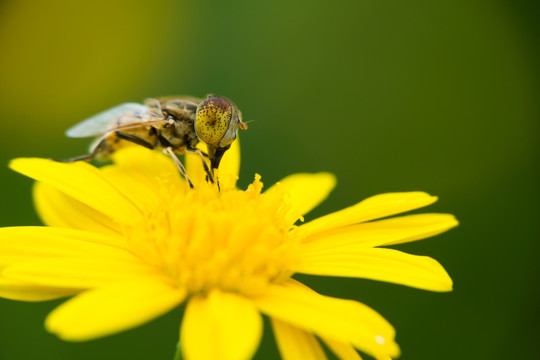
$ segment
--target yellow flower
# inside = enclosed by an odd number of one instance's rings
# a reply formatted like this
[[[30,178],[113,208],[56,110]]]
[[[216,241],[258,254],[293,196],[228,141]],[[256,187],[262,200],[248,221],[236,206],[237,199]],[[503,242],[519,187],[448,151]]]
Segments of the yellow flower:
[[[421,192],[393,193],[374,196],[350,207],[305,223],[302,217],[323,200],[335,185],[334,177],[327,173],[292,175],[263,192],[259,175],[246,191],[235,188],[239,165],[239,151],[236,145],[227,154],[220,169],[221,191],[206,182],[198,158],[186,158],[188,172],[197,187],[191,191],[170,160],[158,152],[133,147],[117,152],[112,165],[97,168],[85,163],[64,164],[37,158],[12,160],[11,168],[37,181],[34,194],[37,209],[47,227],[14,227],[0,229],[0,296],[16,300],[37,301],[73,296],[49,314],[44,326],[64,340],[83,341],[112,334],[137,326],[165,313],[183,303],[187,304],[181,328],[180,347],[187,360],[226,359],[250,359],[257,349],[262,333],[262,313],[270,318],[280,352],[284,359],[325,359],[321,341],[341,359],[360,359],[355,348],[380,360],[400,356],[393,327],[377,312],[358,302],[320,295],[292,278],[295,273],[375,279],[434,291],[451,291],[452,281],[441,265],[432,258],[412,255],[382,247],[421,239],[441,233],[457,225],[455,218],[447,214],[427,214],[387,217],[432,204],[437,198]]]

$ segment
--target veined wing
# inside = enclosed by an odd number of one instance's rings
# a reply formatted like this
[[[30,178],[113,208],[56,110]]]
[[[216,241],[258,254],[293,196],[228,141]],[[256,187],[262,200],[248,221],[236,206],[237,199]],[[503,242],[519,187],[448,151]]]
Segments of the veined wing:
[[[156,118],[156,114],[150,110],[148,106],[136,103],[124,103],[97,114],[75,125],[67,130],[66,135],[72,138],[81,138],[97,136],[111,131],[127,129],[143,125],[148,125],[165,121],[163,118]]]

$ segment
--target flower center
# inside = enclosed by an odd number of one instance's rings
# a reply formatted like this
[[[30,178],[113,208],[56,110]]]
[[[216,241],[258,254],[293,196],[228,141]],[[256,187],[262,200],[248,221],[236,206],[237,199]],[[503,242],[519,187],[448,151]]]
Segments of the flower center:
[[[291,264],[295,262],[298,243],[289,234],[289,230],[294,226],[289,219],[290,207],[286,204],[285,193],[276,190],[270,194],[261,194],[262,184],[257,174],[255,181],[244,191],[232,189],[219,192],[216,187],[208,184],[200,184],[196,189],[187,191],[177,191],[164,195],[162,205],[147,214],[142,222],[125,229],[133,251],[139,257],[168,275],[180,287],[186,288],[191,293],[203,293],[214,288],[246,294],[256,294],[263,290],[268,283],[281,282],[291,277]]]

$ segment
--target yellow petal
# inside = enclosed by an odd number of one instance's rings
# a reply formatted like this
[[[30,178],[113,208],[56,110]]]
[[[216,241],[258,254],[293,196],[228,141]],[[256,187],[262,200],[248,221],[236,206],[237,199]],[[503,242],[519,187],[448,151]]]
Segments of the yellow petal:
[[[10,166],[12,169],[22,174],[55,187],[55,188],[116,220],[125,223],[130,223],[141,216],[141,212],[128,197],[122,193],[121,190],[115,187],[103,177],[99,170],[89,164],[82,162],[71,163],[67,164],[44,159],[34,158],[20,158],[11,161]]]
[[[113,166],[117,166],[125,169],[129,169],[134,173],[138,173],[137,177],[143,178],[144,177],[151,180],[155,177],[167,177],[174,175],[176,179],[180,179],[180,175],[174,163],[168,156],[157,150],[150,150],[140,146],[130,146],[120,149],[112,154]]]
[[[261,311],[269,316],[291,324],[307,331],[312,332],[320,336],[333,338],[339,341],[350,343],[357,348],[373,356],[398,356],[400,350],[394,340],[395,332],[391,325],[381,316],[369,307],[355,301],[327,297],[297,286],[287,286],[269,285],[265,294],[253,299]]]
[[[289,176],[283,179],[268,189],[265,193],[271,193],[281,188],[289,195],[294,211],[299,215],[305,215],[327,198],[327,197],[336,185],[336,179],[334,175],[326,172],[312,174],[306,173],[300,173]]]
[[[54,227],[60,227],[76,229],[108,234],[118,234],[120,230],[118,224],[114,222],[111,218],[75,199],[63,193],[52,186],[41,182],[36,182],[34,188],[34,200],[37,212],[44,224]]]
[[[335,339],[324,336],[319,337],[340,360],[361,360],[361,357],[351,344],[335,340]],[[300,355],[311,350],[298,349],[298,345],[292,344],[284,344],[291,348],[291,359],[303,359]],[[273,325],[276,323],[283,324],[294,330],[302,332],[301,336],[304,341],[300,339],[296,339],[296,341],[306,344],[304,336],[309,335],[316,341],[312,335],[290,325],[275,319],[271,319]],[[292,280],[289,285],[313,292],[310,288],[299,282]],[[279,336],[276,334],[276,337],[282,356],[284,351],[279,343]],[[320,344],[317,341],[316,347],[320,348]],[[276,328],[274,325],[274,332],[276,333]],[[313,349],[317,354],[318,350]],[[310,338],[309,343],[313,342]],[[295,350],[299,350],[296,353]]]
[[[414,241],[437,235],[459,225],[454,216],[449,214],[418,214],[387,219],[353,225],[314,234],[304,240],[304,247],[312,251],[326,251],[326,250],[355,244],[367,247],[372,247],[386,245],[392,245]]]
[[[161,186],[160,182],[161,178],[156,175],[152,175],[140,176],[138,172],[131,168],[112,165],[101,168],[102,176],[116,188],[121,188],[123,193],[135,204],[135,206],[143,212],[150,212],[158,207],[161,197]]]
[[[153,212],[160,204],[160,199],[168,198],[170,193],[186,191],[189,188],[187,184],[182,178],[178,169],[170,158],[161,152],[147,149],[138,146],[134,146],[116,152],[113,158],[115,164],[103,167],[100,170],[103,177],[115,187],[119,189],[140,209],[146,212]]]
[[[99,257],[43,259],[36,260],[13,265],[6,268],[2,273],[3,278],[31,283],[38,285],[57,288],[80,289],[85,289],[103,286],[111,283],[126,282],[138,277],[158,274],[156,269],[143,264],[137,261],[135,257],[125,259],[113,258],[105,258],[99,255]]]
[[[325,337],[320,337],[324,342],[340,360],[361,360],[360,356],[354,348],[348,343],[337,341],[331,338]]]
[[[24,262],[42,259],[64,257],[100,257],[126,259],[134,257],[127,250],[125,239],[119,236],[100,234],[79,230],[45,227],[9,227],[0,229],[0,268],[19,262]]]
[[[222,292],[214,289],[207,297],[199,296],[192,298],[188,303],[181,328],[181,347],[186,360],[232,360],[251,359],[259,344],[262,333],[262,318],[252,302],[245,298],[235,294]]]
[[[300,260],[294,270],[300,273],[315,275],[364,278],[388,282],[434,291],[452,291],[452,280],[442,266],[435,260],[426,256],[418,256],[407,254],[397,250],[378,248],[366,248],[361,245],[351,245],[320,252],[319,251],[311,252],[307,250],[300,255]]]
[[[112,334],[138,326],[166,313],[182,302],[185,297],[185,291],[172,287],[160,278],[144,278],[126,283],[116,284],[82,293],[60,305],[47,317],[45,325],[48,331],[54,333],[62,339],[69,341],[84,341]]]
[[[326,360],[327,358],[318,340],[311,334],[303,330],[276,319],[272,318],[271,321],[272,326],[278,347],[283,360]]]
[[[389,193],[374,196],[364,200],[357,204],[352,206],[316,219],[299,227],[297,231],[304,237],[315,233],[372,220],[404,212],[426,206],[436,201],[437,198],[426,193],[420,192],[407,192],[403,193]]]
[[[57,288],[39,286],[18,281],[0,278],[0,297],[14,300],[34,302],[39,301],[46,301],[60,298],[76,294],[78,290],[71,289]]]

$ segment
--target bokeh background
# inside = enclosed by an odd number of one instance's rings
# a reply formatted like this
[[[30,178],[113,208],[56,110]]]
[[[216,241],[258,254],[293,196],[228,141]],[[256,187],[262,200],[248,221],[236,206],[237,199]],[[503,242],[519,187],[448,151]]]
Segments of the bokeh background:
[[[309,1],[289,0],[257,1],[133,1],[7,0],[0,3],[0,226],[40,224],[32,205],[29,180],[6,169],[7,162],[13,157],[32,156],[64,158],[85,153],[88,142],[64,137],[64,130],[74,123],[118,103],[162,95],[187,94],[199,97],[211,92],[232,98],[243,112],[245,120],[254,120],[242,135],[243,157],[241,184],[246,185],[258,171],[268,185],[293,172],[330,170],[340,179],[336,191],[308,219],[350,205],[373,194],[394,191],[424,190],[441,198],[426,211],[455,213],[461,222],[460,227],[435,238],[398,247],[412,253],[429,255],[441,261],[455,280],[455,291],[441,294],[360,279],[302,278],[321,293],[359,300],[380,311],[396,328],[404,359],[531,359],[539,356],[539,209],[538,124],[540,108],[540,9],[538,1],[513,0]],[[43,318],[59,302],[21,303],[0,299],[0,360],[53,359],[172,359],[181,315],[180,309],[137,329],[89,343],[64,343],[43,330]],[[277,359],[277,351],[268,330],[256,359]]]

